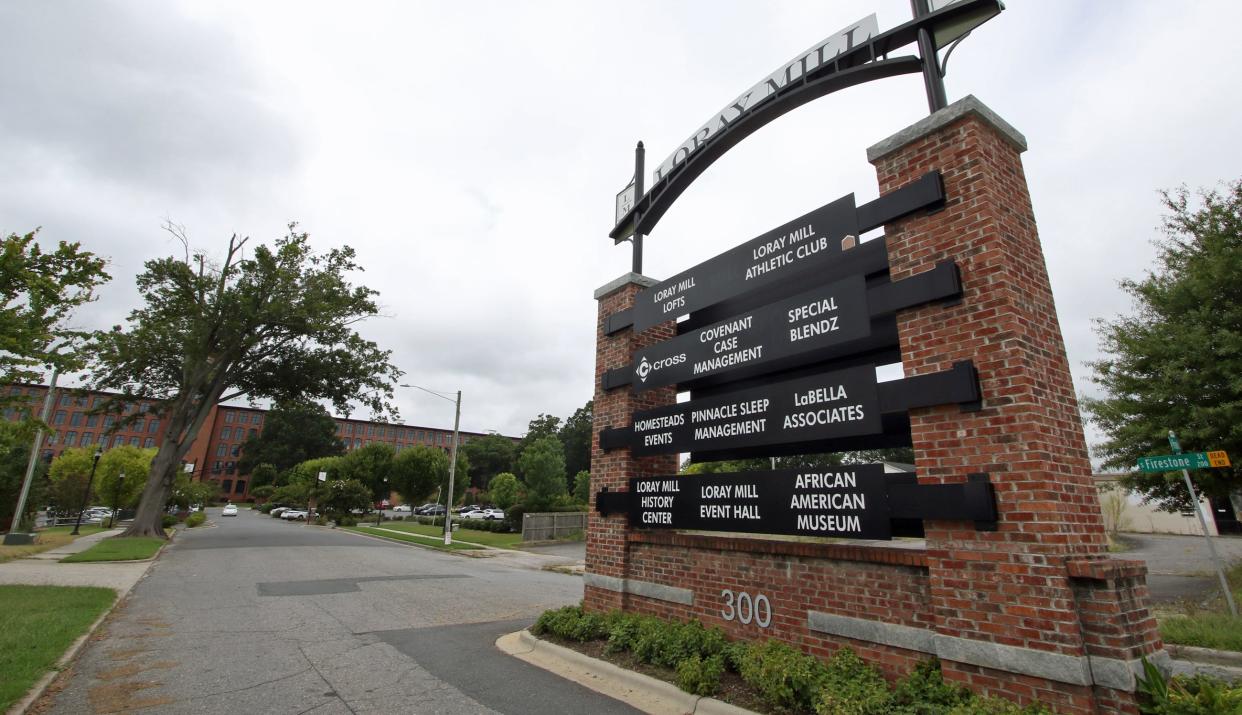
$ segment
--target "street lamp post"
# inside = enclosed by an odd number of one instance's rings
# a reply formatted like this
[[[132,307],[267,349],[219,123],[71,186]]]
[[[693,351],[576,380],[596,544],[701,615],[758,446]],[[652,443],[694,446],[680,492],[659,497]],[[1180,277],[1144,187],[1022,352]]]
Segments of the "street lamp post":
[[[388,478],[384,477],[382,481],[383,484],[381,498],[377,512],[377,521],[376,525],[377,527],[381,526],[381,522],[383,517],[383,502],[387,495],[388,491],[387,486],[388,482]]]
[[[452,544],[451,513],[451,503],[453,499],[454,489],[455,469],[456,465],[459,439],[459,430],[461,407],[461,390],[456,391],[455,399],[429,389],[415,385],[401,384],[402,387],[418,389],[441,398],[455,403],[455,417],[453,433],[448,485],[446,500],[446,509],[444,527],[444,544],[447,546]]]
[[[97,447],[96,451],[93,456],[92,468],[88,479],[88,483],[84,493],[81,506],[71,535],[80,535],[80,526],[85,507],[88,500],[97,466],[102,455],[102,449]]]
[[[118,476],[117,485],[114,491],[114,508],[109,520],[109,530],[113,527],[117,512],[119,509],[119,503],[120,495],[122,491],[125,478],[125,474],[122,470]]]

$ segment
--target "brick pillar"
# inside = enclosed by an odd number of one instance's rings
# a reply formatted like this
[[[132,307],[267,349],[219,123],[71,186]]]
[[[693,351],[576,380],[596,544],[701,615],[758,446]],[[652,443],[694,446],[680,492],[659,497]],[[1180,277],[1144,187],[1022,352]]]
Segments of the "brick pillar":
[[[678,468],[677,455],[633,458],[628,448],[602,451],[599,444],[599,432],[605,428],[628,426],[634,411],[672,404],[677,400],[673,387],[650,390],[638,395],[629,386],[606,391],[601,388],[603,375],[609,370],[629,365],[635,350],[675,337],[673,322],[659,324],[639,334],[629,327],[611,335],[606,334],[607,318],[633,306],[635,297],[642,288],[654,285],[656,281],[631,272],[595,291],[598,303],[591,473],[591,493],[587,532],[584,604],[590,610],[609,610],[623,607],[629,557],[627,542],[628,529],[625,514],[614,514],[604,518],[595,511],[595,494],[605,487],[612,491],[626,490],[631,477],[675,474]]]
[[[882,195],[934,169],[943,173],[947,205],[935,213],[907,218],[885,227],[893,280],[930,270],[937,262],[955,258],[961,269],[964,292],[960,305],[923,307],[902,312],[897,319],[906,376],[948,370],[955,361],[973,360],[979,372],[983,407],[973,412],[950,406],[912,410],[911,427],[920,483],[962,482],[970,472],[988,472],[996,488],[1000,520],[997,532],[982,532],[957,522],[926,522],[930,593],[936,624],[936,643],[947,677],[1022,702],[1040,698],[1060,712],[1098,712],[1132,708],[1131,695],[1098,697],[1100,679],[1094,677],[1067,561],[1105,559],[1107,543],[1078,409],[1020,156],[1026,148],[1025,138],[976,99],[969,96],[867,150],[875,166]],[[1160,646],[1151,622],[1140,620],[1129,625],[1146,630],[1137,639],[1151,648]],[[1133,589],[1128,598],[1145,597],[1145,589]]]

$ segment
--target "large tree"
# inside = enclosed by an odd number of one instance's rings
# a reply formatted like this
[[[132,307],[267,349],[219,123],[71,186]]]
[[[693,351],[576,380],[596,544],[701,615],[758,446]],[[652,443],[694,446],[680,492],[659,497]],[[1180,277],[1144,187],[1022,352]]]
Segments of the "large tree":
[[[563,448],[560,441],[554,434],[535,441],[523,451],[518,463],[527,489],[526,505],[528,510],[535,511],[547,508],[555,502],[557,498],[567,493]]]
[[[98,335],[92,378],[94,388],[124,391],[113,403],[141,399],[152,401],[169,426],[151,469],[134,522],[124,534],[164,536],[160,518],[179,465],[215,404],[242,396],[281,403],[299,400],[330,400],[339,413],[349,413],[353,401],[380,415],[390,411],[391,386],[402,373],[388,361],[390,354],[354,331],[358,322],[377,313],[374,290],[351,284],[349,274],[360,271],[351,248],[344,246],[321,253],[313,252],[308,236],[291,223],[289,233],[271,245],[255,245],[249,258],[242,254],[249,240],[233,236],[221,261],[213,261],[206,253],[191,253],[184,231],[169,227],[184,243],[186,255],[148,261],[136,282],[145,304],[131,312],[127,325]]]
[[[336,433],[336,424],[326,409],[317,403],[303,400],[297,400],[276,405],[267,413],[262,431],[244,441],[238,469],[243,474],[249,474],[259,465],[264,463],[272,465],[280,473],[308,459],[340,455],[345,451]]]
[[[122,445],[104,451],[96,468],[92,491],[92,503],[110,507],[117,503],[122,509],[136,506],[147,480],[151,463],[156,453],[155,449],[144,449],[128,445]],[[94,459],[94,450],[90,448],[69,448],[53,460],[50,471],[51,477],[56,483],[72,474],[74,479],[90,473]],[[74,510],[78,505],[69,504]]]
[[[434,496],[441,482],[447,479],[448,468],[450,460],[443,450],[425,445],[415,445],[402,451],[392,461],[390,477],[392,485],[406,503],[412,504]]]
[[[80,244],[60,242],[54,250],[46,253],[36,241],[36,231],[21,236],[13,234],[0,238],[0,386],[20,382],[40,382],[43,378],[45,366],[52,366],[63,372],[81,367],[81,354],[78,350],[85,334],[69,325],[70,316],[76,308],[94,299],[94,289],[109,279],[103,260],[81,249]],[[0,392],[0,407],[16,402],[25,407],[24,398],[10,396],[7,389]]]
[[[575,475],[580,472],[591,470],[591,450],[593,426],[593,400],[589,400],[566,419],[558,434],[563,447],[567,475]]]
[[[522,437],[517,446],[517,453],[515,459],[520,459],[521,454],[530,446],[537,441],[546,437],[558,437],[561,427],[561,419],[557,416],[542,413],[529,421],[527,433]]]
[[[490,434],[483,437],[473,439],[460,448],[468,458],[471,468],[471,478],[473,486],[483,489],[488,489],[491,481],[496,475],[507,472],[511,472],[514,468],[517,452],[515,443],[509,438],[496,434]]]
[[[36,427],[32,422],[12,422],[0,420],[0,528],[7,524],[15,509],[30,454],[30,446]],[[38,460],[31,491],[26,502],[24,518],[30,516],[48,499],[46,478],[47,462]]]
[[[1162,194],[1168,212],[1163,221],[1164,241],[1157,244],[1158,252],[1154,268],[1141,280],[1123,280],[1120,285],[1134,300],[1134,313],[1096,324],[1105,357],[1093,363],[1093,381],[1103,389],[1106,397],[1085,401],[1088,412],[1107,438],[1095,449],[1107,468],[1132,469],[1140,456],[1168,453],[1167,431],[1175,429],[1187,451],[1226,450],[1236,459],[1242,456],[1242,280],[1242,183],[1240,179],[1218,191],[1200,191],[1197,201],[1185,188]],[[1146,495],[1163,509],[1188,510],[1190,501],[1178,474],[1130,474],[1123,481]],[[1239,487],[1237,468],[1192,471],[1192,476],[1203,492],[1221,499]]]
[[[349,452],[341,461],[341,468],[344,478],[356,480],[371,489],[377,503],[387,499],[390,487],[389,480],[395,454],[394,446],[384,443],[374,442]]]

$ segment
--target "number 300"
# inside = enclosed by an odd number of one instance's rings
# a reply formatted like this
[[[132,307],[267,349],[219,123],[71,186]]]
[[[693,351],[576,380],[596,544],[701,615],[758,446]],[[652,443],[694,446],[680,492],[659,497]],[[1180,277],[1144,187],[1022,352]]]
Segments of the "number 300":
[[[736,593],[726,588],[721,593],[725,605],[720,614],[726,620],[737,620],[743,624],[749,625],[752,621],[763,629],[771,625],[772,610],[769,600],[766,595],[760,594],[753,597],[748,593],[743,591]]]

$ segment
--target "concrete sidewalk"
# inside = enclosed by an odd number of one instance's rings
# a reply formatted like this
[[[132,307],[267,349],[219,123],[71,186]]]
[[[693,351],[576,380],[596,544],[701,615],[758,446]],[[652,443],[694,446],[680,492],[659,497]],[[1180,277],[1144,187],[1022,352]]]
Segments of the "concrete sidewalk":
[[[154,561],[61,564],[59,560],[71,554],[86,550],[103,539],[121,533],[120,528],[79,538],[69,544],[25,558],[0,564],[0,584],[52,585],[75,586],[95,586],[111,588],[118,592],[118,600],[124,597],[143,576]]]

